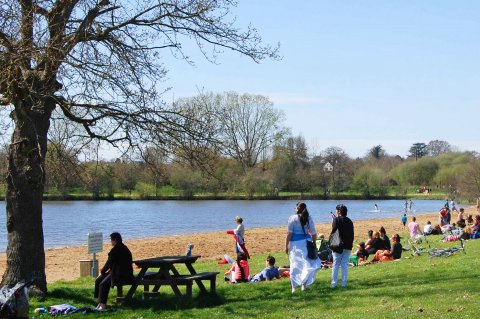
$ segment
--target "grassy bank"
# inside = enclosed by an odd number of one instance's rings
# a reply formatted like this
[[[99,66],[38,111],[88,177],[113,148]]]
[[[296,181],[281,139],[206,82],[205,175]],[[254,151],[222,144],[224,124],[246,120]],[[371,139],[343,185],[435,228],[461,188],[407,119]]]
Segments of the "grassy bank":
[[[249,195],[243,192],[222,192],[218,193],[208,192],[197,192],[192,195],[185,195],[181,190],[177,189],[170,185],[160,186],[156,191],[153,186],[141,191],[137,190],[127,191],[118,191],[112,194],[102,193],[95,195],[76,188],[70,190],[68,194],[63,194],[53,189],[47,189],[43,196],[43,200],[56,201],[93,200],[301,200],[320,200],[324,199],[337,200],[354,200],[373,199],[377,200],[394,199],[417,199],[443,200],[448,197],[443,189],[433,189],[432,193],[426,194],[418,193],[416,187],[405,188],[398,186],[391,186],[385,189],[383,195],[376,195],[366,196],[359,192],[352,190],[348,190],[340,192],[331,192],[325,196],[322,191],[317,189],[305,192],[287,192],[281,191],[275,195],[259,192]],[[5,196],[6,188],[5,184],[0,183],[0,200],[4,200]]]
[[[197,262],[196,267],[197,271],[220,271],[217,284],[217,295],[199,295],[194,286],[194,299],[177,300],[169,287],[162,287],[159,297],[145,300],[139,287],[133,303],[129,305],[115,304],[113,290],[109,302],[117,311],[103,314],[91,314],[91,318],[183,318],[188,317],[205,318],[356,318],[365,316],[369,318],[462,318],[477,317],[480,293],[477,286],[480,273],[478,257],[480,253],[480,240],[466,242],[466,254],[460,253],[448,258],[437,258],[431,259],[424,255],[412,257],[406,251],[400,261],[350,268],[348,288],[329,289],[331,270],[320,270],[317,275],[317,281],[308,291],[291,294],[289,281],[285,279],[269,282],[231,285],[223,281],[222,274],[228,268],[224,265],[218,265],[214,262]],[[48,297],[43,300],[32,298],[31,309],[62,303],[69,303],[78,307],[92,306],[96,304],[92,296],[93,278],[83,278],[72,282],[58,282],[50,285]],[[251,271],[255,273],[263,269],[267,254],[252,257],[250,264]],[[277,265],[288,264],[287,256],[281,252],[276,252]],[[431,239],[432,246],[451,246],[459,243],[438,243],[439,237],[434,235]],[[84,317],[81,313],[71,318]],[[37,315],[33,318],[49,317]]]

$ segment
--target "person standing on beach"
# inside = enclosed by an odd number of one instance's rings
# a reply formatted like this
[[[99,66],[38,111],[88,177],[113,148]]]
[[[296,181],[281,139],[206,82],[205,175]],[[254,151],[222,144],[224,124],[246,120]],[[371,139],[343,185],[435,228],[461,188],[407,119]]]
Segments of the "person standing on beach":
[[[132,255],[127,246],[123,244],[121,235],[117,232],[113,232],[110,236],[112,248],[108,254],[108,258],[99,275],[95,281],[95,286],[94,297],[98,299],[98,304],[96,308],[100,310],[105,310],[110,287],[119,286],[132,284],[134,280],[132,262]]]
[[[245,244],[245,228],[243,224],[243,218],[239,216],[236,216],[235,219],[237,225],[236,229],[232,230],[227,230],[227,234],[231,234],[235,236],[236,236],[236,243],[235,248],[236,254],[242,253],[246,255],[248,259],[250,257],[248,251],[246,251]]]
[[[351,253],[353,247],[354,231],[354,227],[353,223],[347,216],[348,209],[345,205],[341,204],[336,206],[337,216],[332,223],[332,229],[331,234],[333,234],[338,228],[339,232],[340,238],[343,244],[343,252],[332,252],[333,256],[333,266],[331,282],[331,288],[333,289],[337,287],[338,275],[339,269],[341,265],[342,271],[341,286],[345,287],[347,283],[348,273],[348,264]]]
[[[401,221],[404,227],[406,226],[407,218],[407,216],[405,212],[401,219]]]
[[[458,214],[458,210],[456,208],[456,204],[454,200],[452,198],[451,203],[451,212],[452,212],[456,211]]]
[[[410,212],[412,209],[413,201],[411,200],[409,200],[409,208]]]
[[[295,210],[295,214],[290,216],[288,220],[288,228],[285,240],[285,252],[288,254],[290,263],[290,277],[293,294],[300,285],[302,291],[315,282],[317,272],[321,267],[320,258],[312,259],[308,259],[307,240],[315,243],[317,235],[315,228],[314,222],[308,211],[305,203],[297,203]]]

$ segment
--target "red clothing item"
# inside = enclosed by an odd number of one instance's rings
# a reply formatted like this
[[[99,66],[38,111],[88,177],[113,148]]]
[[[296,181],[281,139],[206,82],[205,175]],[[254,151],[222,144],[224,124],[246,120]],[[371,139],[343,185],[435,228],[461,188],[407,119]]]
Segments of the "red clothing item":
[[[249,276],[249,265],[247,261],[243,260],[240,261],[240,266],[238,264],[235,260],[231,268],[226,274],[234,273],[233,279],[236,281],[248,280]],[[242,279],[242,272],[239,268],[242,267],[244,277]]]

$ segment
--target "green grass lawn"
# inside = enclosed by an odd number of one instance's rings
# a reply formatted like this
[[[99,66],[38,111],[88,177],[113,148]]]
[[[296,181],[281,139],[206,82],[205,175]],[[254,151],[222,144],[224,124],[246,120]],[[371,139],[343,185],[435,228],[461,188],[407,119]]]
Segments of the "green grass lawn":
[[[477,318],[480,307],[480,290],[478,286],[480,274],[480,240],[471,240],[466,243],[466,254],[460,252],[451,257],[430,258],[425,254],[413,257],[407,252],[403,252],[403,258],[398,261],[350,268],[348,286],[345,288],[329,289],[331,270],[320,270],[317,275],[317,282],[304,292],[299,291],[292,295],[289,279],[282,279],[269,282],[242,284],[230,284],[223,281],[223,273],[228,269],[226,265],[219,265],[214,261],[196,263],[196,271],[219,271],[216,295],[200,295],[194,286],[193,299],[177,300],[169,287],[161,287],[159,297],[144,300],[140,286],[131,305],[115,304],[115,289],[111,290],[109,302],[117,311],[100,314],[88,314],[93,318],[215,318],[415,318]],[[46,299],[31,298],[30,302],[32,313],[34,308],[64,303],[68,303],[78,307],[89,306],[93,307],[97,304],[93,297],[93,278],[82,278],[72,282],[59,282],[49,285],[49,293]],[[250,262],[251,273],[255,273],[263,269],[267,254],[253,256]],[[430,237],[431,245],[440,247],[458,245],[458,242],[450,243],[439,243],[439,236]],[[285,253],[276,252],[277,265],[289,264]],[[33,318],[51,317],[48,315],[34,315]],[[68,317],[86,317],[80,313]]]

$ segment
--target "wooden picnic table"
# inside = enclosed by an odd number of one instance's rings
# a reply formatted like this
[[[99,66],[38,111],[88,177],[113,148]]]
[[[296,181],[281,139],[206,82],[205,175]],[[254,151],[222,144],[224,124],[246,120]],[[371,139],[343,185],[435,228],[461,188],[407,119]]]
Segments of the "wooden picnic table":
[[[123,301],[128,301],[132,299],[134,293],[139,285],[144,285],[144,296],[157,295],[161,285],[170,286],[177,297],[183,296],[178,286],[182,285],[186,285],[186,293],[187,297],[192,297],[192,286],[194,281],[197,285],[202,293],[207,293],[208,291],[201,280],[210,280],[210,291],[215,292],[216,277],[219,272],[211,272],[197,273],[194,268],[193,265],[200,256],[165,256],[132,261],[140,270]],[[176,267],[176,265],[185,265],[188,271],[188,274],[181,274]],[[154,287],[150,292],[150,286]],[[154,271],[148,272],[153,269]]]

